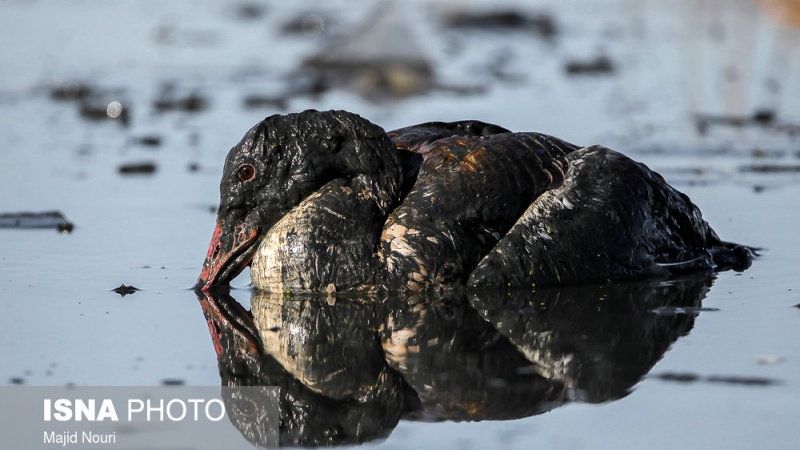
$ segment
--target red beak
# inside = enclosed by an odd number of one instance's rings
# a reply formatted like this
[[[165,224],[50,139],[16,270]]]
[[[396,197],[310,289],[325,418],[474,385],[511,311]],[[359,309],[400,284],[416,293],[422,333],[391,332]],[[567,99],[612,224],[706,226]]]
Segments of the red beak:
[[[253,256],[257,248],[255,244],[259,232],[254,228],[247,227],[241,224],[236,225],[233,231],[233,242],[229,250],[225,250],[222,241],[224,232],[222,224],[218,220],[200,276],[195,287],[207,291],[214,286],[228,283],[238,275],[252,262]]]

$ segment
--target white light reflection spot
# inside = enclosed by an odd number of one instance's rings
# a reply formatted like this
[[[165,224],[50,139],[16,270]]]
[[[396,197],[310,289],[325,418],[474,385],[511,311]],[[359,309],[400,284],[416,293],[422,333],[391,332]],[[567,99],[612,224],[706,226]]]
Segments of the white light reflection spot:
[[[113,101],[108,104],[107,109],[107,116],[112,119],[117,118],[121,115],[123,108],[121,103],[117,101]]]

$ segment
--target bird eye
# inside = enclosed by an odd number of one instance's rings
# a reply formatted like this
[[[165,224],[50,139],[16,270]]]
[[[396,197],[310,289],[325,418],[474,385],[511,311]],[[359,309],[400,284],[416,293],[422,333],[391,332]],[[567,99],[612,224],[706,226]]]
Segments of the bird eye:
[[[246,164],[241,166],[238,170],[238,175],[241,181],[244,182],[248,181],[254,178],[255,174],[256,174],[256,170],[253,165]]]

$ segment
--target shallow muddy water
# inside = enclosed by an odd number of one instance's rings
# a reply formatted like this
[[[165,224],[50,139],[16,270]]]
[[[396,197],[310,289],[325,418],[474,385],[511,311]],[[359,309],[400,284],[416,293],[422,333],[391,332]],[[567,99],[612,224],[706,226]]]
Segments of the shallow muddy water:
[[[387,365],[426,408],[413,411],[409,398],[381,397],[382,425],[362,439],[380,448],[731,448],[798,448],[800,412],[800,286],[798,282],[800,169],[800,38],[795,16],[775,2],[736,0],[521,2],[408,2],[375,19],[372,1],[233,3],[209,0],[200,2],[0,2],[0,156],[0,214],[59,211],[72,228],[0,228],[0,347],[0,383],[10,385],[217,385],[221,382],[209,322],[243,315],[233,301],[253,310],[252,335],[274,345],[275,380],[292,379],[307,362],[316,373],[367,373],[368,364]],[[765,249],[745,273],[724,272],[712,279],[614,287],[613,292],[526,293],[507,305],[493,298],[389,299],[376,304],[346,300],[329,305],[298,298],[284,304],[251,293],[247,271],[233,282],[232,298],[198,298],[190,288],[199,274],[213,227],[224,155],[251,126],[268,115],[306,109],[350,109],[388,129],[433,120],[480,119],[513,129],[546,132],[577,143],[607,145],[643,161],[692,198],[722,238]],[[307,333],[310,359],[280,360],[281,338],[256,331],[277,318]],[[336,57],[358,68],[332,69],[315,56],[338,38],[362,30],[365,22],[381,24],[344,48],[369,57],[367,63],[346,52]],[[397,358],[399,338],[415,340],[418,354],[404,361]],[[386,72],[382,54],[401,68]],[[335,339],[344,327],[353,332],[343,343]],[[369,380],[344,379],[363,390]],[[236,312],[214,316],[221,304]],[[380,414],[365,407],[358,413],[374,418]],[[309,322],[330,327],[324,336]]]

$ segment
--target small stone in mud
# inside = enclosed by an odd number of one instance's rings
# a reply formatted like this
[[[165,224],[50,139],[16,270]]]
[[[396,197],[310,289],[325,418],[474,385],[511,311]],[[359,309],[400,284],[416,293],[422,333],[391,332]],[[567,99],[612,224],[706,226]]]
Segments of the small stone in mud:
[[[184,380],[176,379],[165,379],[163,380],[162,381],[162,385],[167,386],[181,386],[185,385],[185,381]]]
[[[196,172],[200,170],[200,167],[199,163],[195,162],[192,162],[191,164],[190,162],[187,168],[190,172]]]
[[[19,377],[13,377],[9,379],[10,384],[17,385],[21,385],[25,382],[23,378]]]
[[[16,228],[25,229],[54,228],[63,233],[69,233],[74,229],[74,225],[66,219],[64,215],[58,211],[47,211],[49,212],[33,213],[29,212],[0,214],[0,228]]]
[[[129,163],[121,165],[118,169],[119,173],[124,175],[141,174],[152,174],[156,172],[157,168],[156,164],[152,162],[144,162],[140,163]]]
[[[112,290],[123,297],[127,295],[131,295],[133,294],[140,289],[135,287],[131,285],[130,286],[122,284],[120,286]]]
[[[570,61],[566,63],[565,68],[566,73],[570,75],[591,75],[610,74],[615,71],[615,66],[611,59],[604,55],[602,55],[590,60],[583,60],[585,61],[576,60]]]

